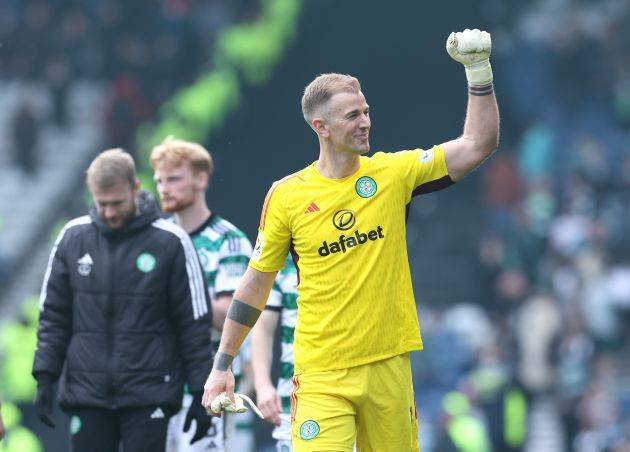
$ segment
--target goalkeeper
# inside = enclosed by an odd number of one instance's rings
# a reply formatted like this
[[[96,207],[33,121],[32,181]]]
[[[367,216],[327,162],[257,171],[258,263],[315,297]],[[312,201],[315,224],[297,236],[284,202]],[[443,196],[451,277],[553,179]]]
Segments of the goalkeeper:
[[[282,268],[287,251],[291,250],[299,272],[298,313],[294,344],[295,365],[291,406],[292,446],[294,451],[351,451],[356,437],[358,450],[418,451],[418,428],[408,352],[422,348],[409,268],[405,237],[406,212],[412,197],[442,189],[463,178],[485,160],[498,145],[499,117],[489,59],[491,44],[489,33],[469,29],[449,36],[445,45],[450,56],[465,66],[469,97],[463,133],[459,138],[429,148],[362,156],[368,152],[371,122],[368,105],[357,78],[339,74],[321,74],[306,87],[302,100],[303,116],[319,139],[319,158],[312,165],[273,184],[263,206],[257,241],[247,270],[235,292],[225,322],[219,350],[205,386],[203,405],[210,410],[213,400],[224,392],[233,398],[234,380],[230,367],[240,345],[261,313],[278,270]]]

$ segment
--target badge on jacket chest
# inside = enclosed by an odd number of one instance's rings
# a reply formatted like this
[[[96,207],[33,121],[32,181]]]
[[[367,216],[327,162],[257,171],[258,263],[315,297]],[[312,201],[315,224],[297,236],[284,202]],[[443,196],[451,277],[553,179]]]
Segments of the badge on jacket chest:
[[[94,263],[89,253],[87,253],[77,261],[78,265],[77,272],[82,276],[88,276],[91,272],[93,264]]]

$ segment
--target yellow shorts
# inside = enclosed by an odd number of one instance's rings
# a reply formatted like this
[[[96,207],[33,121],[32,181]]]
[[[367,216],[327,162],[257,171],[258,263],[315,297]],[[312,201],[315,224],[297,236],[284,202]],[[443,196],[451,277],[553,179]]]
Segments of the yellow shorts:
[[[419,451],[418,438],[418,421],[413,390],[409,354],[405,353],[388,359],[346,369],[320,372],[307,372],[295,376],[291,410],[292,419],[292,444],[294,452],[311,451],[351,452],[356,441],[357,451],[399,452]]]

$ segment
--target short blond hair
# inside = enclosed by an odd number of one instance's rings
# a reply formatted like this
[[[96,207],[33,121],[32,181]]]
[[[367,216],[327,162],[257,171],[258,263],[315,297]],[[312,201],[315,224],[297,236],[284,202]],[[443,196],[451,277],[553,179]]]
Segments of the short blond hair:
[[[189,164],[194,172],[205,172],[209,177],[212,175],[214,168],[212,156],[204,147],[196,143],[175,139],[172,135],[163,140],[163,142],[153,148],[150,157],[151,164],[154,170],[161,166],[178,167],[185,163]]]
[[[101,189],[108,189],[122,182],[127,182],[132,188],[135,187],[136,181],[135,164],[131,155],[120,148],[116,148],[102,151],[91,163],[86,172],[86,182],[88,185],[92,184]]]
[[[318,76],[305,87],[304,93],[301,102],[302,110],[304,118],[308,124],[314,119],[314,115],[321,106],[327,102],[335,94],[342,92],[358,93],[362,90],[358,79],[349,75],[334,73],[326,73]]]

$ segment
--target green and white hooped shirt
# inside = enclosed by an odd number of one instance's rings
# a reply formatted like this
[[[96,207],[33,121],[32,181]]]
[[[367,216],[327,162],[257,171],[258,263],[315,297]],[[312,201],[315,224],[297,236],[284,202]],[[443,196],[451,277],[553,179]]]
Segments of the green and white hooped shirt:
[[[245,234],[230,222],[213,213],[199,228],[189,234],[197,251],[208,289],[210,300],[215,300],[218,295],[225,294],[232,294],[236,289],[240,280],[247,268],[252,251],[251,243]],[[238,385],[241,372],[241,360],[238,354],[233,363],[232,368]],[[214,351],[218,350],[221,332],[213,327],[212,332],[212,346]]]
[[[279,271],[266,305],[265,309],[272,310],[280,313],[281,343],[281,355],[280,359],[281,369],[277,389],[278,393],[281,398],[284,413],[290,413],[290,400],[293,389],[292,379],[294,372],[294,357],[293,352],[294,334],[297,318],[297,289],[298,281],[296,268],[290,254],[285,261],[285,265],[283,269]]]

